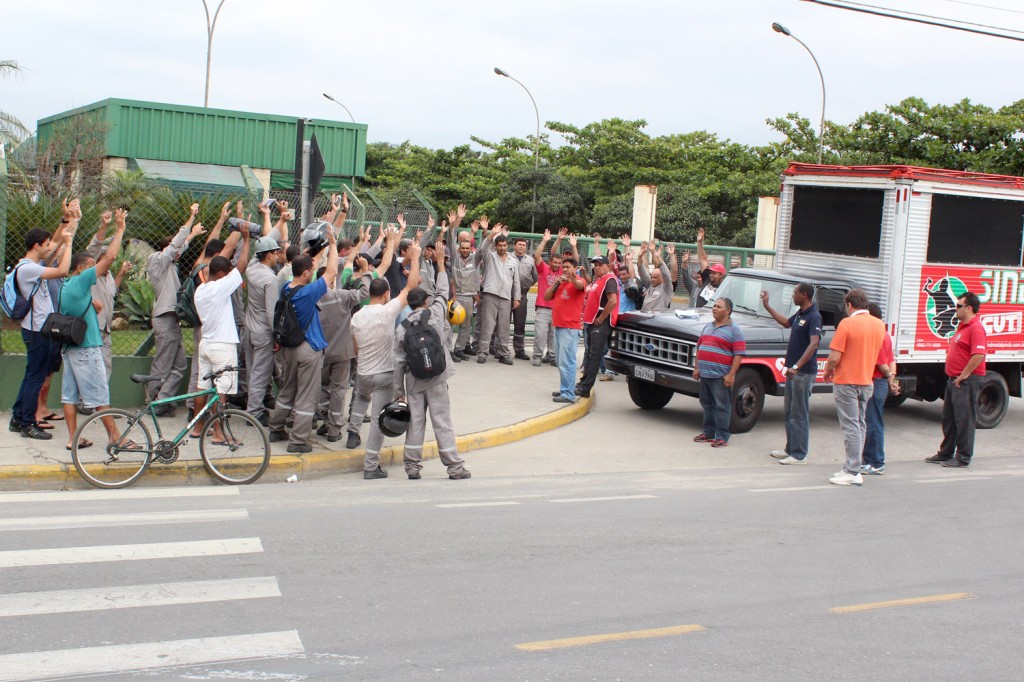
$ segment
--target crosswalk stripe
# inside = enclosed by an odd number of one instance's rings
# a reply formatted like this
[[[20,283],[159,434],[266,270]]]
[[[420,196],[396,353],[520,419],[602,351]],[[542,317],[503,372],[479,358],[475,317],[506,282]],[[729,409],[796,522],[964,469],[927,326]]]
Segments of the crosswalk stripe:
[[[437,508],[461,508],[484,507],[511,506],[519,505],[520,503],[512,501],[498,501],[494,502],[459,503],[436,504]]]
[[[164,668],[238,660],[267,658],[304,653],[304,648],[296,630],[286,631],[105,646],[14,654],[0,656],[0,681],[11,682],[69,675],[90,675],[157,668]]]
[[[609,501],[629,500],[648,499],[652,499],[656,497],[655,495],[645,494],[633,495],[610,496],[581,498],[571,498],[551,499],[547,502],[554,503],[571,503],[586,502]]]
[[[0,551],[0,568],[85,563],[224,555],[263,552],[260,538],[230,538],[214,540],[80,547]]]
[[[210,497],[235,496],[239,495],[239,489],[234,487],[214,487],[159,488],[141,488],[122,490],[96,490],[49,492],[12,492],[0,493],[0,503],[72,502],[83,502],[113,499],[123,500],[128,499],[161,498]]]
[[[248,512],[243,509],[220,509],[218,510],[194,510],[167,512],[153,512],[126,514],[107,514],[64,516],[52,516],[0,519],[0,531],[64,529],[77,528],[152,525],[237,520],[248,519]]]
[[[8,617],[117,609],[226,601],[275,597],[281,596],[276,577],[256,577],[202,581],[180,582],[8,594],[0,596],[0,617]]]

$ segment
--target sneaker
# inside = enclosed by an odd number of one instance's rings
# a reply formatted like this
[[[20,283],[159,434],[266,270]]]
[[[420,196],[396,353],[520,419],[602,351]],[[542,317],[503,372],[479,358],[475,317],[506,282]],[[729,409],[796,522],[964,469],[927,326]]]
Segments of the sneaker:
[[[605,382],[614,380],[614,375],[605,373],[606,374],[602,374],[599,378],[599,381]]]
[[[364,469],[364,479],[367,480],[382,479],[388,477],[388,473],[384,470],[378,466],[376,470],[366,471]]]
[[[462,361],[462,358],[458,355],[453,353],[452,355],[451,353],[452,360],[457,363]]]
[[[328,428],[326,424],[327,423],[325,423],[318,428],[316,432],[317,435],[324,436],[328,435]]]
[[[778,459],[783,459],[791,456],[785,451],[783,450],[773,450],[769,453],[771,457]]]
[[[537,367],[535,366],[540,366],[542,363],[542,359],[539,357],[535,357],[531,359],[531,365]]]
[[[419,480],[421,479],[421,475],[419,471],[414,471],[416,472],[410,472],[407,474],[409,480]]]
[[[277,430],[272,430],[269,434],[269,442],[282,442],[288,440],[288,436],[286,432]]]
[[[709,443],[714,441],[714,438],[706,436],[703,432],[693,438],[693,442],[700,443]]]
[[[523,351],[519,351],[514,353],[514,358],[518,360],[522,360],[527,361],[531,358]]]
[[[787,456],[778,460],[778,463],[782,465],[804,464],[807,462],[803,459],[799,459],[791,456]]]
[[[266,412],[262,412],[256,419],[264,428],[269,428],[269,418]]]
[[[486,363],[487,359],[487,354],[481,353],[477,355],[477,362],[478,364],[482,364]]]
[[[15,433],[20,433],[22,427],[21,423],[12,419],[9,423],[9,431]],[[557,392],[552,395],[557,395]]]
[[[926,458],[925,461],[931,463],[943,463],[952,460],[952,457],[944,456],[938,453],[934,455]]]
[[[582,398],[589,398],[591,395],[591,391],[579,388],[575,390],[575,395]]]
[[[553,402],[557,403],[561,403],[574,404],[575,402],[574,400],[564,397],[559,394],[552,398]]]
[[[499,363],[505,365],[513,365],[514,363],[512,359],[508,356],[503,356],[499,357]]]
[[[556,361],[554,356],[546,354],[542,359],[543,364],[544,363],[551,364],[555,364]]]
[[[20,431],[22,437],[40,440],[48,440],[52,439],[52,434],[40,429],[34,424],[30,424],[26,425],[23,425]]]
[[[711,447],[716,448],[728,447],[728,442],[722,439],[716,439],[711,442]]]
[[[852,486],[850,485],[859,486],[863,485],[863,479],[861,473],[851,474],[845,471],[840,471],[833,475],[829,480],[830,483],[837,485]]]
[[[561,391],[552,391],[551,395],[553,396],[551,397],[556,397],[561,395]],[[19,428],[18,430],[20,430],[20,425]]]
[[[875,467],[868,464],[862,465],[860,470],[861,474],[866,475],[884,475],[885,471],[885,466]]]
[[[468,360],[467,356],[460,350],[457,349],[452,352],[452,357],[457,361]]]
[[[347,436],[346,445],[346,449],[354,449],[358,447],[361,443],[361,439],[358,433],[349,431]]]
[[[464,469],[459,472],[453,474],[449,474],[449,479],[454,480],[462,480],[471,478],[471,474],[468,469]]]
[[[969,467],[969,463],[962,460],[958,458],[954,458],[942,463],[942,467],[953,468],[965,468]]]
[[[287,452],[292,453],[308,453],[312,452],[312,446],[308,444],[302,443],[297,444],[295,443],[290,443],[287,448]]]

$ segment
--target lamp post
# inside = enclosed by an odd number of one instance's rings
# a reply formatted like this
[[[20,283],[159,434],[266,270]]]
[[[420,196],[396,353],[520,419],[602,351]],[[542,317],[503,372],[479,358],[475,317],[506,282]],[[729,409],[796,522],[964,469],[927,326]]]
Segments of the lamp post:
[[[825,83],[821,69],[817,59],[808,46],[801,40],[791,33],[792,32],[776,21],[772,25],[772,29],[776,32],[792,38],[802,45],[811,57],[818,71],[822,90],[822,99],[820,129],[818,157],[818,164],[822,163],[824,132],[826,97]]]
[[[323,93],[323,96],[327,99],[333,102],[345,110],[348,115],[353,123],[357,122],[349,109],[343,104],[337,100],[327,93]]]
[[[210,79],[212,46],[213,36],[217,19],[225,0],[220,0],[211,22],[209,9],[206,0],[202,0],[206,16],[208,39],[206,67],[206,75],[204,101],[204,108],[208,106]]]
[[[520,81],[510,75],[502,69],[495,67],[494,71],[497,75],[508,78],[520,85],[529,96],[535,110],[536,120],[536,130],[534,150],[535,164],[535,172],[533,192],[533,201],[531,221],[531,232],[536,232],[535,224],[537,195],[537,176],[539,172],[539,147],[540,121],[539,110],[532,95],[526,86]]]

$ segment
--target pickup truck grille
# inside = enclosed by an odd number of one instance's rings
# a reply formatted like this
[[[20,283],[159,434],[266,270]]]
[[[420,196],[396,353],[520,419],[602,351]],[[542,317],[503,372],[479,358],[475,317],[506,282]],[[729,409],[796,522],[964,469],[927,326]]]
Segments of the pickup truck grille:
[[[654,362],[689,369],[694,367],[695,346],[693,342],[684,341],[651,334],[620,329],[615,332],[615,348],[619,353],[640,358]]]

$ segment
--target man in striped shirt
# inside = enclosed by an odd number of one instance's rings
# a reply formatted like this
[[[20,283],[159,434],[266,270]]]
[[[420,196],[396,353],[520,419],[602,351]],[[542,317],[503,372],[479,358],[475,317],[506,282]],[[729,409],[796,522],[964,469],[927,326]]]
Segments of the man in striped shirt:
[[[694,442],[709,443],[715,448],[727,446],[730,436],[729,428],[731,413],[731,400],[730,391],[743,356],[746,352],[745,340],[740,328],[732,323],[731,316],[733,305],[730,299],[723,297],[715,300],[712,310],[714,321],[705,326],[698,341],[697,360],[693,375],[700,382],[699,399],[704,412],[703,431],[694,438]]]

